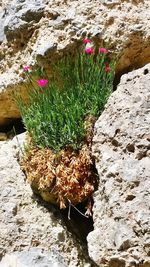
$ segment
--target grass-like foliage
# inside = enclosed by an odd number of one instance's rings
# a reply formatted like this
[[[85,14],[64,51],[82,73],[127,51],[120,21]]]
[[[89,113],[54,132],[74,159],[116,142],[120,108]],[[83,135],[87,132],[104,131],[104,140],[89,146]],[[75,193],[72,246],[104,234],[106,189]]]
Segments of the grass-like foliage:
[[[56,151],[58,151],[70,145],[75,149],[79,149],[85,139],[86,132],[85,121],[89,116],[98,117],[104,108],[104,106],[112,90],[114,74],[114,61],[109,59],[109,53],[100,52],[96,55],[93,49],[88,48],[83,51],[77,51],[73,56],[67,55],[60,60],[53,66],[51,66],[53,71],[49,78],[46,73],[38,77],[47,80],[38,80],[38,84],[36,87],[32,80],[32,73],[30,73],[27,66],[25,70],[30,80],[31,87],[28,93],[28,102],[24,102],[21,96],[16,97],[19,108],[22,116],[23,122],[32,139],[33,144],[40,147],[48,147]]]

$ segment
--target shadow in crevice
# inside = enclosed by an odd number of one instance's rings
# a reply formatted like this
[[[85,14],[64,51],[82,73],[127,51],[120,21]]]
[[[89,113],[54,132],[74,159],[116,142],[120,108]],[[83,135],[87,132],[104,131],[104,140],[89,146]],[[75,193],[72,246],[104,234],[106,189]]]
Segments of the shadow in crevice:
[[[67,231],[71,233],[71,235],[75,237],[75,238],[83,248],[83,252],[87,255],[87,260],[89,257],[90,266],[93,267],[97,267],[97,264],[91,260],[88,253],[87,240],[87,236],[93,229],[93,221],[92,217],[86,218],[79,213],[78,211],[73,208],[71,208],[70,217],[70,221],[68,218],[68,208],[64,209],[65,210],[60,210],[59,207],[44,201],[41,197],[41,196],[34,193],[33,193],[32,197],[34,201],[36,201],[38,206],[42,206],[48,210],[51,214],[51,215],[54,220],[54,222],[59,222],[66,227]],[[80,204],[76,205],[77,208],[80,212],[85,213],[85,207],[84,202]]]
[[[87,244],[87,236],[90,232],[94,230],[93,224],[93,220],[92,216],[88,217],[88,218],[84,216],[79,213],[80,212],[83,214],[85,214],[86,210],[84,204],[85,203],[81,203],[75,206],[79,210],[78,212],[74,207],[71,207],[70,217],[70,221],[68,218],[68,214],[69,212],[68,208],[65,209],[60,211],[66,226],[68,230],[74,233],[77,237],[79,239],[84,243]]]
[[[60,208],[56,206],[43,200],[41,196],[35,193],[33,193],[32,197],[34,201],[36,201],[39,206],[41,206],[45,207],[48,211],[52,213],[54,217],[54,219],[59,220],[60,218],[65,225],[67,229],[71,234],[75,235],[77,239],[81,241],[84,245],[87,245],[87,236],[90,232],[94,230],[93,224],[93,220],[92,216],[88,217],[85,217],[84,215],[86,211],[85,204],[86,203],[81,203],[75,206],[77,209],[75,209],[72,205],[70,212],[70,219],[68,218],[69,212],[69,207],[68,207],[65,209],[58,209]],[[93,205],[93,202],[91,198],[92,203]]]
[[[7,124],[6,124],[2,126],[0,126],[0,132],[3,132],[7,134],[8,138],[12,138],[13,137],[17,134],[20,134],[26,131],[25,127],[23,123],[22,118],[18,118],[16,119],[12,119],[8,120]]]
[[[128,68],[124,69],[123,70],[118,72],[116,71],[113,83],[113,91],[116,91],[117,87],[120,82],[121,78],[121,76],[135,69],[132,67],[126,67]]]

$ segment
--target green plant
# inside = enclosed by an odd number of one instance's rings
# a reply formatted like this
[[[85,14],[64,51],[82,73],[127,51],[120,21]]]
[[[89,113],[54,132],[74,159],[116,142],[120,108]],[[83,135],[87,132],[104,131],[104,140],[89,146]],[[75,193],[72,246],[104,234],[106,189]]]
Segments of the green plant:
[[[93,48],[88,48],[83,51],[76,51],[73,56],[71,55],[67,55],[60,60],[52,67],[53,71],[53,75],[47,79],[37,81],[39,86],[35,86],[32,80],[31,75],[27,69],[25,70],[29,76],[31,87],[28,93],[28,101],[24,102],[23,98],[19,96],[14,97],[17,101],[22,117],[24,124],[32,139],[33,144],[39,147],[48,147],[56,151],[58,151],[70,145],[75,149],[79,149],[85,139],[86,132],[85,121],[89,116],[98,117],[104,108],[104,106],[112,90],[114,74],[114,60],[110,61],[108,66],[109,55],[103,52],[95,54]],[[45,73],[45,77],[47,78],[47,74]]]

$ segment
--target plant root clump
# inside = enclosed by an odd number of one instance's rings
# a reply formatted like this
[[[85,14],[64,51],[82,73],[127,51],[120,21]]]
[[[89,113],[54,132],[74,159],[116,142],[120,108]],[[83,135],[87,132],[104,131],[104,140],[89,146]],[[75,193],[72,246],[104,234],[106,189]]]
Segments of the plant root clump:
[[[56,153],[51,150],[47,148],[31,148],[25,155],[22,161],[22,166],[27,176],[27,180],[30,184],[34,192],[40,194],[44,200],[58,205],[62,209],[66,208],[70,202],[75,205],[84,201],[89,198],[92,194],[97,184],[97,176],[94,170],[93,165],[94,167],[91,153],[89,148],[85,143],[80,150],[76,151],[69,147],[64,150],[62,150],[58,153]]]

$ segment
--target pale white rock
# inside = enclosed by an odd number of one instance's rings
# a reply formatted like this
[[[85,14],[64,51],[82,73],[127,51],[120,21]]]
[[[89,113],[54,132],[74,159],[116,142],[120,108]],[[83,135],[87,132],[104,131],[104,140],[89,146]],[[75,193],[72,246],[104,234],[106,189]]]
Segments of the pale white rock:
[[[6,254],[4,258],[2,260],[0,264],[0,267],[44,267],[48,266],[53,267],[66,267],[68,266],[64,263],[63,262],[62,258],[53,251],[54,252],[43,252],[42,249],[40,249],[34,248],[27,251],[17,252],[15,252],[10,254]]]
[[[94,230],[87,236],[89,254],[94,261],[101,267],[131,267],[135,266],[146,267],[150,266],[150,206],[150,112],[150,63],[142,68],[122,76],[120,83],[115,91],[109,99],[105,109],[95,125],[92,150],[96,161],[96,166],[99,176],[99,184],[98,189],[94,194],[94,204],[93,208]]]

